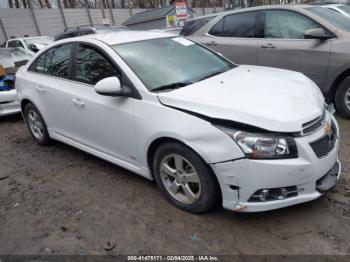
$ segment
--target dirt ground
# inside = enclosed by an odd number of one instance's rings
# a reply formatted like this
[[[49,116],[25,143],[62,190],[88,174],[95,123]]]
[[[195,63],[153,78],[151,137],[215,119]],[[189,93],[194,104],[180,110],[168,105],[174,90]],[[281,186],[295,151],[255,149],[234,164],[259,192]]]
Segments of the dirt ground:
[[[338,117],[342,134],[341,155],[343,173],[338,186],[322,198],[309,203],[265,213],[247,214],[234,213],[218,208],[207,214],[201,215],[188,214],[171,206],[162,196],[154,183],[112,164],[58,142],[51,146],[41,147],[34,142],[20,116],[0,119],[0,254],[107,254],[104,248],[108,240],[114,247],[109,253],[114,254],[286,254],[350,254],[350,122]]]

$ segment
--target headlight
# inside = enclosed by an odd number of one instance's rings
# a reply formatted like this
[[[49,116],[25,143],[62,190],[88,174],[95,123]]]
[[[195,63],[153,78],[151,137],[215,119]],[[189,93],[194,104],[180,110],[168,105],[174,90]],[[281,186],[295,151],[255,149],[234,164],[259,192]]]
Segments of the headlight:
[[[297,158],[298,154],[297,147],[294,139],[290,137],[281,137],[268,134],[254,133],[247,132],[243,131],[239,131],[225,128],[219,128],[222,130],[232,138],[239,146],[248,158],[259,159],[274,159],[293,158]]]

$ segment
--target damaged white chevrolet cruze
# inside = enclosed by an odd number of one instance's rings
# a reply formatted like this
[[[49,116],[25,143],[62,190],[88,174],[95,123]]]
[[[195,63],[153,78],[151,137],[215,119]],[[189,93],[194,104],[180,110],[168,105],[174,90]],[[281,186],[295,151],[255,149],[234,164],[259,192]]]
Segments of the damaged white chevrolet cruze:
[[[16,85],[23,114],[33,138],[40,144],[45,145],[52,139],[66,143],[130,170],[149,179],[154,179],[167,200],[175,206],[186,211],[197,213],[208,211],[220,201],[225,209],[243,212],[265,211],[297,204],[318,198],[336,184],[341,170],[338,159],[339,133],[337,122],[329,111],[317,86],[302,74],[290,71],[254,66],[236,65],[214,52],[187,39],[163,33],[123,31],[109,34],[97,34],[58,41],[40,52],[32,61],[17,72]]]

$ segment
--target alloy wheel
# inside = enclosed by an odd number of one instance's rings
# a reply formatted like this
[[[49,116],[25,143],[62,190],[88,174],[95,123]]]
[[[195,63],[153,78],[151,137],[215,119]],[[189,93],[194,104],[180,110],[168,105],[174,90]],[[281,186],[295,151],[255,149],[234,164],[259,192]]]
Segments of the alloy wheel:
[[[350,110],[350,87],[346,90],[344,98],[345,102],[345,104],[348,110]]]
[[[172,197],[173,197],[178,201],[184,204],[191,204],[197,201],[201,194],[201,183],[197,172],[193,166],[188,160],[181,156],[177,154],[169,154],[164,157],[160,163],[160,174],[161,180],[166,189]]]
[[[38,113],[32,109],[29,109],[27,113],[27,119],[29,127],[31,131],[35,138],[39,139],[37,140],[42,140],[44,137],[44,129],[42,120]]]

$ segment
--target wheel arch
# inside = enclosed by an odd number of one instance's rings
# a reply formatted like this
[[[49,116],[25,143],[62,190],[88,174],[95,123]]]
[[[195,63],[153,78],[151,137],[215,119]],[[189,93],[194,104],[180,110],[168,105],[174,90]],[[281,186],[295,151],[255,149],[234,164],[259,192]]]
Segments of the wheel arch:
[[[343,71],[336,77],[331,86],[331,88],[329,92],[328,93],[326,99],[327,97],[328,102],[334,102],[335,100],[335,96],[338,88],[343,81],[348,78],[350,79],[350,67]]]
[[[30,103],[34,104],[32,101],[26,98],[24,98],[23,100],[22,98],[20,105],[23,118],[25,119],[25,111],[24,113],[26,105]]]
[[[147,164],[150,171],[150,175],[154,178],[154,176],[152,168],[152,164],[153,158],[157,149],[159,148],[159,146],[165,143],[169,143],[173,142],[178,143],[184,146],[189,148],[199,156],[208,167],[208,168],[210,172],[214,177],[217,183],[217,185],[220,190],[220,196],[222,196],[222,192],[220,184],[218,179],[210,165],[207,162],[200,153],[199,153],[192,147],[185,143],[184,142],[172,137],[159,137],[152,141],[149,146],[147,152]]]

